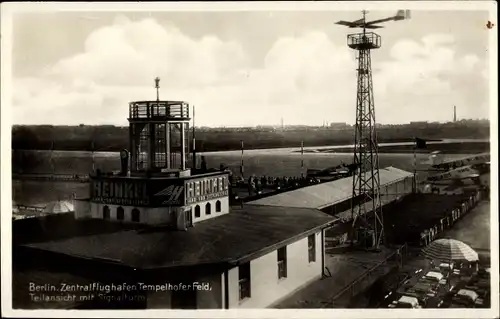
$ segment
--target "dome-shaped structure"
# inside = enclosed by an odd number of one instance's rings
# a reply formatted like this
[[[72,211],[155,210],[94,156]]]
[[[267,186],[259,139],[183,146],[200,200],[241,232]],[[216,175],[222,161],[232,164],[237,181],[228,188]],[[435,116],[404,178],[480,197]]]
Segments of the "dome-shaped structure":
[[[60,201],[49,202],[51,203],[47,204],[43,210],[43,213],[54,214],[65,213],[74,211],[74,207],[72,202],[65,200],[58,200]]]

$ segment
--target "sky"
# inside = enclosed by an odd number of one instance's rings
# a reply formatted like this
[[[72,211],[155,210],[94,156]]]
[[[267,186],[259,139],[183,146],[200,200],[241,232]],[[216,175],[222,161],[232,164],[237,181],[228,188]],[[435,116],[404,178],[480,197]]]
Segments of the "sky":
[[[166,100],[182,100],[196,106],[196,126],[237,126],[280,125],[282,118],[285,125],[321,125],[325,122],[354,122],[356,101],[356,52],[346,46],[346,35],[359,30],[335,25],[337,20],[357,20],[362,14],[357,11],[263,11],[241,12],[64,12],[16,13],[13,18],[12,60],[12,117],[14,124],[91,125],[127,125],[128,101],[156,100],[154,77],[160,77],[160,98]],[[454,104],[459,118],[489,118],[489,92],[487,11],[423,11],[413,10],[409,20],[384,23],[385,28],[376,30],[382,38],[382,48],[372,51],[372,60],[376,122],[386,124],[398,124],[413,121],[452,121]],[[369,11],[368,20],[394,15],[395,11]]]

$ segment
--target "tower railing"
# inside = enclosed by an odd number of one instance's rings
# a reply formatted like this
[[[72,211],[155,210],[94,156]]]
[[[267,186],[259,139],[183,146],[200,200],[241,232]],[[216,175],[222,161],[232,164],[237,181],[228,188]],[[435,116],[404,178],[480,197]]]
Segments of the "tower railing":
[[[182,120],[190,118],[189,111],[189,104],[185,102],[179,101],[141,101],[139,102],[133,102],[129,103],[129,119],[134,119],[138,120],[145,119],[151,119],[164,120],[169,119],[173,120],[177,119]]]
[[[367,32],[365,33],[349,34],[347,37],[347,43],[350,48],[358,50],[377,49],[381,47],[381,38],[378,34],[371,32]]]

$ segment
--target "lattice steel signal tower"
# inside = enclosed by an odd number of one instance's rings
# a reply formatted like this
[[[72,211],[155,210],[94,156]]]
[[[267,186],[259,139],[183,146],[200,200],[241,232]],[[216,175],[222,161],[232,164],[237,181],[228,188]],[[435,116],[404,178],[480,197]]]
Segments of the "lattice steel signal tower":
[[[353,192],[351,208],[352,226],[353,231],[351,242],[356,238],[364,245],[378,249],[384,236],[383,216],[380,199],[380,183],[374,100],[371,64],[371,50],[381,48],[381,38],[378,34],[371,32],[366,32],[366,29],[383,28],[374,24],[390,21],[396,21],[409,18],[409,11],[399,10],[395,16],[368,22],[366,20],[366,11],[363,11],[363,18],[352,22],[340,21],[335,23],[353,28],[363,28],[361,33],[347,35],[347,43],[349,47],[357,51],[358,66],[357,71],[357,96],[354,153],[354,163],[355,167],[352,186]],[[373,211],[373,221],[369,221],[367,213]]]

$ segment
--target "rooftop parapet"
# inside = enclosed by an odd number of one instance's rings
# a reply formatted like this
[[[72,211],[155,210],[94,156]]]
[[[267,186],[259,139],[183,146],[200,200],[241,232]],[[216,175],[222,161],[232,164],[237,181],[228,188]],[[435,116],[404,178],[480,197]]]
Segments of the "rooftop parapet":
[[[190,117],[189,106],[188,102],[178,101],[137,101],[129,103],[129,120],[147,120],[170,121],[189,121]]]
[[[349,47],[353,49],[358,50],[377,49],[381,47],[381,38],[378,34],[371,32],[365,33],[349,34],[347,37],[347,43]]]

